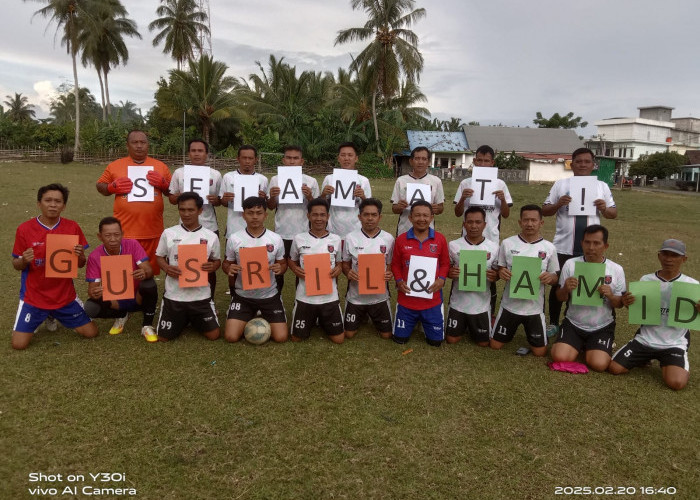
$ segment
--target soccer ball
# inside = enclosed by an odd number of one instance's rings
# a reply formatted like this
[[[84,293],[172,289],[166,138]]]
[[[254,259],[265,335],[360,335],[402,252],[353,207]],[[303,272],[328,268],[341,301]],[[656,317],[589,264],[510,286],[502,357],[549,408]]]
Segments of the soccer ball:
[[[259,345],[268,341],[271,335],[271,328],[269,323],[264,318],[256,317],[249,321],[246,325],[244,331],[244,336],[247,341],[252,344]]]

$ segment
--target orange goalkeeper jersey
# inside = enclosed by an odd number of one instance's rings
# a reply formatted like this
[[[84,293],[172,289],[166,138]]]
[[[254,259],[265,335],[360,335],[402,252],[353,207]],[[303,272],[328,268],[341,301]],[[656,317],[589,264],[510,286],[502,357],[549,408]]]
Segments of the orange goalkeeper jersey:
[[[163,216],[164,205],[162,192],[156,188],[154,188],[154,202],[127,202],[127,195],[115,195],[113,211],[114,216],[120,220],[125,238],[138,239],[146,239],[159,238],[164,229]],[[137,163],[130,157],[125,157],[114,161],[108,165],[97,182],[108,184],[120,177],[128,177],[128,166],[151,166],[166,179],[169,185],[171,178],[171,173],[165,164],[148,156],[143,163]]]

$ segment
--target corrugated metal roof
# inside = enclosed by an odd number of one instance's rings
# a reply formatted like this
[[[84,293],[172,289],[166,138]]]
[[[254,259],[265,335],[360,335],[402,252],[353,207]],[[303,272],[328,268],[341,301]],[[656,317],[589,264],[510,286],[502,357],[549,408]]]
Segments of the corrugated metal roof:
[[[562,129],[486,126],[474,126],[464,125],[464,130],[468,143],[477,148],[482,145],[487,144],[497,151],[512,152],[510,151],[535,153],[570,153],[584,145],[574,130],[568,129]]]
[[[410,149],[421,146],[426,147],[432,152],[465,152],[469,150],[467,140],[463,131],[455,132],[431,131],[421,131],[409,130],[406,132]]]

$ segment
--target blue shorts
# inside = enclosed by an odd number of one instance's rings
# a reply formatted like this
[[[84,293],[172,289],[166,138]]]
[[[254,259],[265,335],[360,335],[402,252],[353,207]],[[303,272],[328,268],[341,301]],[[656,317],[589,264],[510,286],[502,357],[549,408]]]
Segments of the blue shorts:
[[[76,299],[70,303],[58,309],[42,309],[28,304],[20,300],[14,327],[14,331],[26,333],[32,333],[45,321],[48,316],[51,316],[61,323],[64,327],[74,329],[86,325],[92,321],[85,312],[81,304]]]
[[[444,322],[443,305],[439,304],[431,308],[423,310],[413,310],[397,304],[395,324],[394,325],[394,337],[401,339],[408,339],[419,320],[422,323],[426,338],[430,340],[439,341],[444,340]]]

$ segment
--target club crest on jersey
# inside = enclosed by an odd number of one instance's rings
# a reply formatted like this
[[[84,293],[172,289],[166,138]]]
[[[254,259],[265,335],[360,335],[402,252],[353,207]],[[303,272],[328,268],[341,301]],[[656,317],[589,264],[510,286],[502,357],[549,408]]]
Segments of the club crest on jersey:
[[[438,248],[438,245],[436,244],[429,244],[429,249],[431,253],[436,253]]]
[[[539,251],[538,253],[538,257],[543,260],[547,257],[547,256],[546,252],[542,251]]]
[[[329,253],[333,253],[334,251],[334,245],[329,245],[327,246]]]
[[[608,285],[612,283],[612,276],[610,275],[606,275],[604,279],[605,284]]]
[[[491,258],[491,252],[488,252],[487,250],[487,260],[490,260]]]
[[[387,249],[386,245],[380,245],[380,252],[384,254],[385,254]]]
[[[272,244],[267,244],[266,247],[267,252],[273,252],[274,250],[274,245]]]
[[[208,242],[209,241],[205,238],[200,238],[200,244],[207,244]]]

